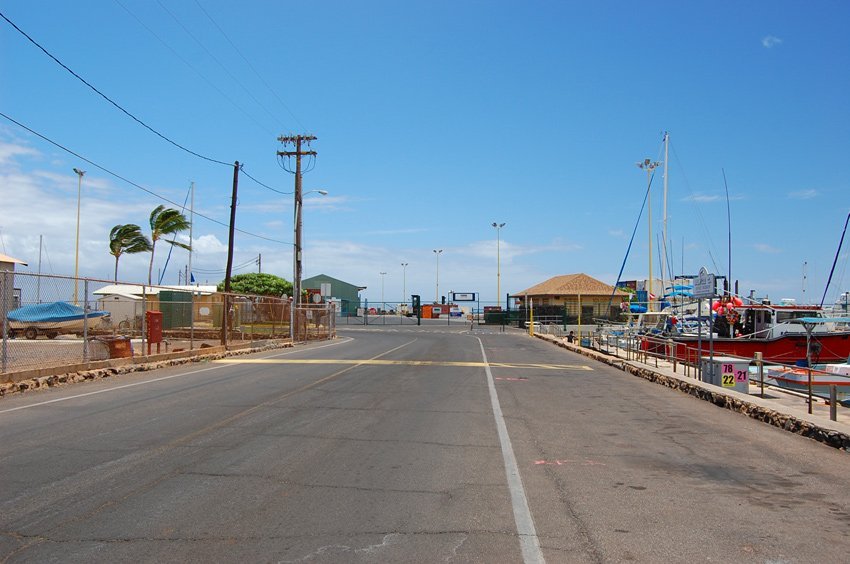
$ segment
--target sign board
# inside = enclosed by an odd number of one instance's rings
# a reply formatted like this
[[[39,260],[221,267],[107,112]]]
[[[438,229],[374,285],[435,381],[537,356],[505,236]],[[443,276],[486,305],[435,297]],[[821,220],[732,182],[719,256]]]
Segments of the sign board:
[[[697,277],[694,282],[693,296],[699,298],[710,298],[715,296],[716,292],[716,279],[714,274],[708,272],[705,267],[701,267]]]
[[[453,295],[453,301],[476,301],[476,295],[474,292],[468,293],[457,293],[456,291]]]

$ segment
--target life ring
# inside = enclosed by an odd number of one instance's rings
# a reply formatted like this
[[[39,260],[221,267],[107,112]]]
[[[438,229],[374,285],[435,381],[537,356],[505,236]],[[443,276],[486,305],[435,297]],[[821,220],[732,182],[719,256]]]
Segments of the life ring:
[[[740,320],[740,315],[738,311],[733,308],[729,307],[726,313],[726,318],[730,325],[734,325]]]

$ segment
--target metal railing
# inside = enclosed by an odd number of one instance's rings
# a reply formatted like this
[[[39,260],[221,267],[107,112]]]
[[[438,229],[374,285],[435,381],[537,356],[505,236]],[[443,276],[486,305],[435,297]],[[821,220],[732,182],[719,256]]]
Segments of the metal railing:
[[[736,357],[749,366],[748,381],[759,387],[758,395],[765,398],[765,387],[799,397],[808,404],[808,411],[812,414],[812,403],[818,398],[829,405],[831,421],[837,420],[838,407],[850,407],[850,377],[825,370],[825,366],[802,367],[775,363],[765,363],[758,352],[753,358]],[[614,331],[598,330],[583,339],[582,345],[615,357],[644,364],[658,368],[669,368],[675,373],[683,373],[685,377],[703,380],[700,353],[703,360],[709,358],[709,351],[704,348],[700,351],[697,347],[690,347],[667,337],[619,330]],[[821,384],[826,376],[832,384]],[[724,353],[724,357],[733,356]],[[784,375],[784,380],[779,378]]]

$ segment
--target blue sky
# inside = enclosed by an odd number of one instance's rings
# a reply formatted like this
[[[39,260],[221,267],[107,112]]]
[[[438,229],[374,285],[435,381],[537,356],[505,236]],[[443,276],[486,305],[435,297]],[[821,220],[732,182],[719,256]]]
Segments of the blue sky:
[[[479,292],[483,301],[496,300],[496,222],[501,222],[501,294],[519,291],[554,275],[583,272],[612,284],[616,278],[644,197],[647,176],[634,163],[647,157],[660,161],[662,133],[670,132],[668,234],[674,272],[727,271],[725,170],[732,214],[732,275],[744,293],[819,302],[850,206],[850,4],[843,2],[393,2],[267,2],[90,0],[77,2],[2,0],[2,13],[80,76],[157,131],[197,153],[228,163],[239,160],[251,176],[280,191],[292,192],[294,179],[276,161],[279,134],[315,134],[316,167],[304,177],[304,191],[324,189],[329,195],[306,195],[304,214],[304,275],[327,274],[368,288],[362,296],[379,302],[383,276],[385,300],[396,301],[414,292],[431,301],[436,293],[436,249],[443,249],[439,265],[439,292]],[[181,203],[194,180],[196,212],[227,224],[233,169],[187,154],[137,124],[62,68],[0,19],[0,112],[156,194]],[[73,274],[78,168],[84,169],[80,255],[81,275],[111,279],[113,264],[107,245],[108,229],[121,222],[147,226],[148,213],[163,201],[92,166],[0,117],[0,252],[28,261],[28,270],[37,271],[39,234],[44,238],[43,273]],[[261,254],[263,270],[292,279],[292,200],[241,176],[236,227],[278,242],[237,233],[233,273],[255,270],[254,259]],[[226,261],[227,228],[196,216],[193,263],[198,281],[220,282]],[[644,214],[623,277],[647,278],[649,236]],[[148,255],[122,256],[118,277],[126,281],[146,281]],[[662,213],[661,176],[653,183],[653,247],[657,253]],[[827,299],[850,286],[845,248]],[[179,250],[166,270],[165,283],[174,283],[188,255]],[[164,246],[155,269],[163,268]]]

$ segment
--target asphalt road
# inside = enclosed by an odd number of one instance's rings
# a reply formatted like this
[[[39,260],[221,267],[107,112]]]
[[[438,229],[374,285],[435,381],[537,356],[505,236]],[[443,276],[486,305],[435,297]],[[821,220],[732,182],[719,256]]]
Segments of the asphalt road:
[[[518,332],[435,326],[342,327],[336,341],[75,385],[0,399],[0,562],[644,562],[845,562],[850,551],[850,456],[629,375]]]

